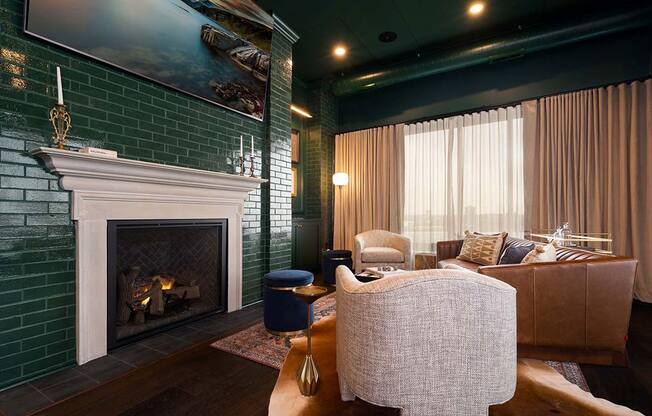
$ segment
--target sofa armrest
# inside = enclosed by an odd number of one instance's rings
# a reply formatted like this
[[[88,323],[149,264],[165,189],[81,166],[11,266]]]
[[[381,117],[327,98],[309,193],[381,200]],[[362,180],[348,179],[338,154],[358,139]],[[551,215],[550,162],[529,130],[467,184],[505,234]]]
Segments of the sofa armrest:
[[[448,241],[441,241],[437,242],[436,247],[437,261],[448,259],[456,258],[459,254],[461,250],[464,240],[452,240]]]

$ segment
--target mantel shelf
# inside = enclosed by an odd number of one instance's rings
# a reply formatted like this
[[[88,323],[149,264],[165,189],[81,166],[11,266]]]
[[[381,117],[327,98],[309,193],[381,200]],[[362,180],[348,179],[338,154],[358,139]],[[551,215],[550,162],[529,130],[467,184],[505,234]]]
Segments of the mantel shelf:
[[[30,154],[40,157],[51,172],[63,177],[69,176],[79,178],[125,182],[136,182],[150,184],[181,186],[185,188],[197,188],[243,192],[251,192],[267,181],[266,179],[254,178],[232,174],[195,169],[120,158],[111,158],[86,154],[74,151],[43,147],[31,149]],[[73,190],[74,186],[70,188],[65,186],[67,181],[63,181],[64,189]]]

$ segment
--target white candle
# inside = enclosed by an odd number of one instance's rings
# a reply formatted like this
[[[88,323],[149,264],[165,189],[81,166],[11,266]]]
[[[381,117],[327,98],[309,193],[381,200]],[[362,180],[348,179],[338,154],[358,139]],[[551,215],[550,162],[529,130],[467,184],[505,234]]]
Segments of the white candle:
[[[254,154],[254,137],[255,136],[251,135],[251,155],[253,158]]]
[[[64,105],[63,96],[63,92],[61,74],[60,67],[57,66],[56,70],[57,76],[57,87],[58,97],[57,104],[60,105]]]
[[[243,151],[243,137],[241,134],[240,139],[240,156],[242,157],[244,156]]]

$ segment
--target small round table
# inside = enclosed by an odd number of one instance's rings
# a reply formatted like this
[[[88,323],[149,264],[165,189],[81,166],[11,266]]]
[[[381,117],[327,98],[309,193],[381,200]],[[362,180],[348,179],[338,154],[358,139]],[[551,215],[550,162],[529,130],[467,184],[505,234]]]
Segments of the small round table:
[[[326,287],[310,286],[297,287],[293,289],[293,293],[307,304],[308,316],[308,326],[306,331],[307,335],[307,345],[306,356],[297,371],[297,382],[302,395],[307,396],[311,396],[315,394],[317,390],[319,378],[318,368],[312,356],[311,341],[311,326],[312,322],[310,319],[312,310],[311,305],[318,299],[329,293],[329,291]]]

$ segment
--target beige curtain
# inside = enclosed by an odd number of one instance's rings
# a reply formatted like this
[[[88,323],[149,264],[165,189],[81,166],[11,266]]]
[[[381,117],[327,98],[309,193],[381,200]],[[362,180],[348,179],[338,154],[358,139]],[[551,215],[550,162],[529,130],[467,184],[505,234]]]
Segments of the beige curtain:
[[[334,248],[353,250],[355,234],[373,229],[380,229],[401,233],[404,184],[404,126],[400,124],[341,134],[336,136],[335,147],[335,171],[348,173],[350,183],[335,191],[334,228]]]
[[[652,80],[643,81],[558,95],[523,103],[524,123],[524,158],[526,195],[533,196],[525,205],[526,228],[534,231],[552,228],[567,221],[576,232],[609,233],[614,240],[613,247],[615,253],[634,257],[640,260],[635,289],[635,298],[652,303],[652,217],[648,210],[652,208],[652,161],[652,145],[649,141],[652,136]]]
[[[403,233],[412,240],[413,251],[435,251],[436,242],[462,238],[465,230],[493,233],[505,231],[512,236],[523,236],[524,226],[523,151],[523,123],[520,106],[513,106],[405,125],[405,191]]]

